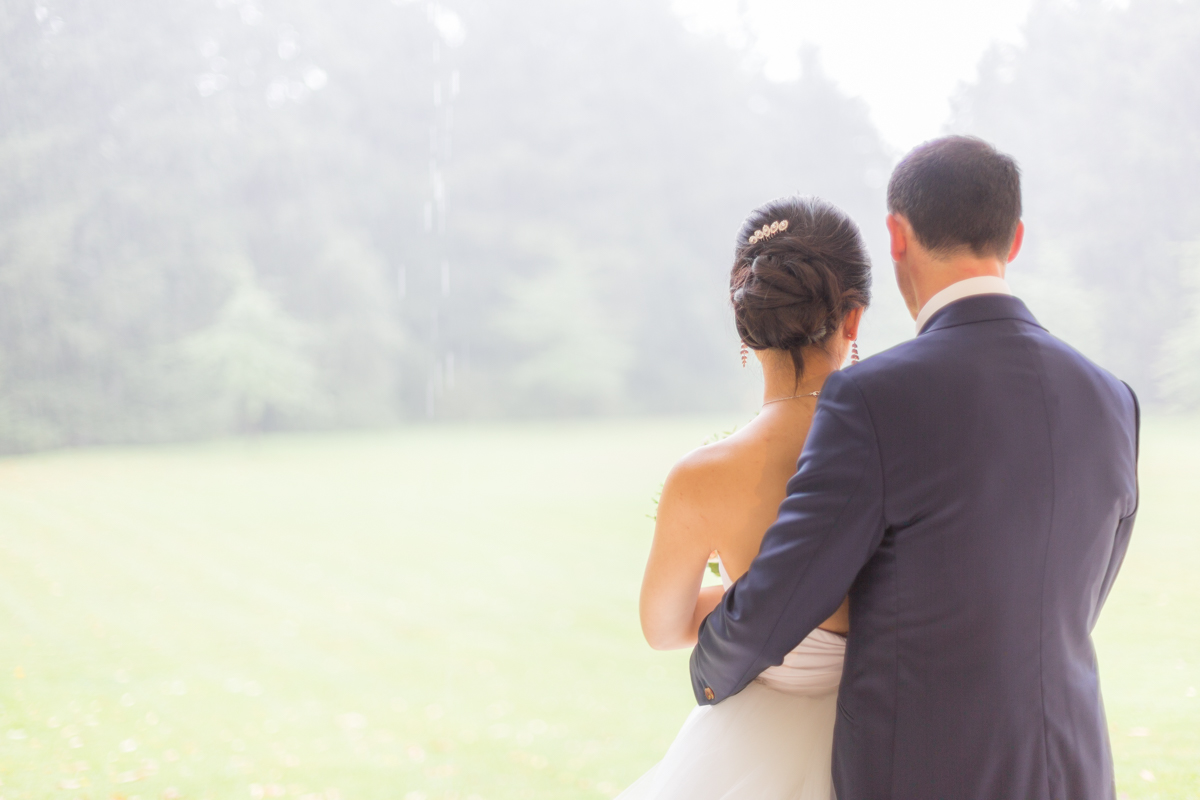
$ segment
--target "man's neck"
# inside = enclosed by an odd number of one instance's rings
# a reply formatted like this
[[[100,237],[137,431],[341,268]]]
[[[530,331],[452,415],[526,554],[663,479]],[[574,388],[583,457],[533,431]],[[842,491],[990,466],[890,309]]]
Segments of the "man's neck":
[[[919,335],[928,323],[940,310],[957,301],[973,296],[984,294],[993,294],[1012,295],[1011,289],[1003,278],[992,275],[971,277],[951,284],[936,294],[923,305],[916,317],[916,330]]]
[[[1006,264],[998,258],[994,257],[981,258],[973,255],[962,255],[938,259],[931,258],[917,269],[912,270],[916,309],[909,309],[915,318],[930,299],[946,288],[961,281],[977,277],[995,277],[1004,279]]]

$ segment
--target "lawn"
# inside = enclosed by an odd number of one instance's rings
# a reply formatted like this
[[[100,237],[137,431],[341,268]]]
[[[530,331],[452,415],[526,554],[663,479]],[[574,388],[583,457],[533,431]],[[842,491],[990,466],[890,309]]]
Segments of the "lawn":
[[[653,653],[641,640],[636,614],[637,589],[651,530],[652,497],[673,458],[737,419],[684,419],[427,427],[381,433],[293,436],[175,447],[67,452],[0,461],[0,798],[290,798],[419,800],[608,797],[657,760],[692,705],[684,653]],[[1200,538],[1200,421],[1150,420],[1143,441],[1143,507],[1134,545],[1097,633],[1121,792],[1132,798],[1200,798]]]

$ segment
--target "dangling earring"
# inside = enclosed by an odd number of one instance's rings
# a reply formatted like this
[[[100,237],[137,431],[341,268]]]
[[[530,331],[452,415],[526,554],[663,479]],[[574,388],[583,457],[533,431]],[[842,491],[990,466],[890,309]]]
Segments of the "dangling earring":
[[[856,339],[852,343],[852,347],[850,359],[852,365],[859,363],[860,359],[859,352]]]
[[[745,368],[747,365],[749,350],[747,344],[743,341],[741,344],[740,354],[742,367]]]

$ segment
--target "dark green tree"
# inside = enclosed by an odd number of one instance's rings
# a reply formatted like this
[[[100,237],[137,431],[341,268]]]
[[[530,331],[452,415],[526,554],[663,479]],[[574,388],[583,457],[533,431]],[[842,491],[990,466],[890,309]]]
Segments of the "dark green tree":
[[[430,2],[191,0],[165,4],[139,0],[34,0],[0,6],[0,446],[7,451],[104,442],[156,440],[302,427],[375,425],[409,418],[717,409],[734,401],[737,342],[725,304],[732,235],[751,206],[796,191],[826,195],[866,221],[880,213],[878,180],[888,162],[861,104],[839,95],[811,56],[801,82],[771,85],[723,43],[688,35],[665,1],[463,0],[452,7]]]

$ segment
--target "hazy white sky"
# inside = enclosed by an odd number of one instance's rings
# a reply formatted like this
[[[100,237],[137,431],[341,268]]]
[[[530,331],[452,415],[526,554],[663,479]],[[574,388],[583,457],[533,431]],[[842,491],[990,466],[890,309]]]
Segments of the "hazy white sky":
[[[816,45],[823,68],[848,94],[865,99],[872,117],[885,140],[901,152],[940,133],[949,113],[948,100],[961,82],[973,79],[980,58],[993,42],[1017,42],[1032,0],[769,0],[676,0],[676,5],[691,25],[701,30],[726,32],[732,39],[752,45],[765,59],[767,76],[783,80],[799,76],[799,49],[806,44]]]

